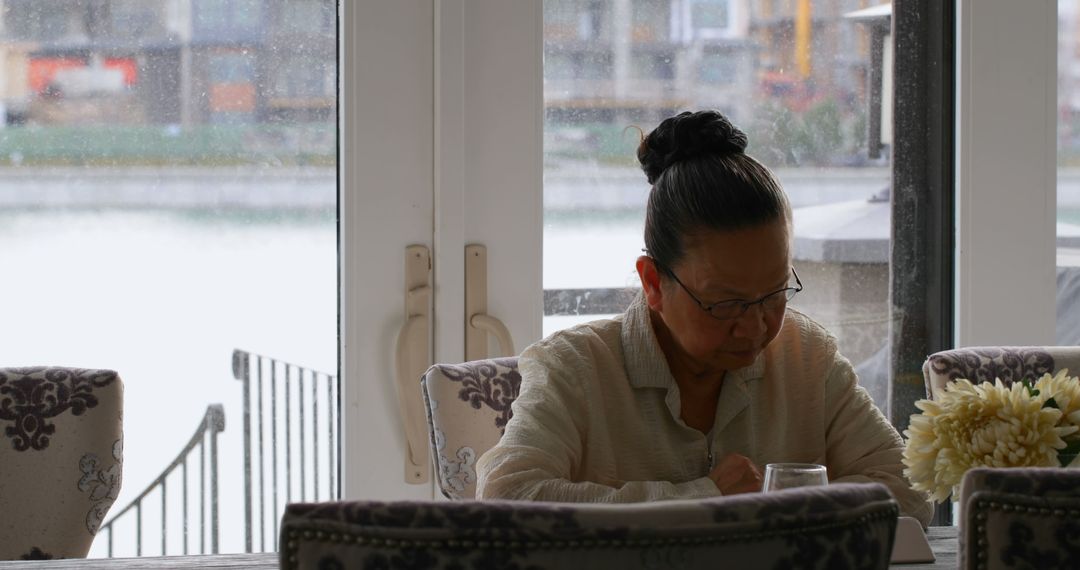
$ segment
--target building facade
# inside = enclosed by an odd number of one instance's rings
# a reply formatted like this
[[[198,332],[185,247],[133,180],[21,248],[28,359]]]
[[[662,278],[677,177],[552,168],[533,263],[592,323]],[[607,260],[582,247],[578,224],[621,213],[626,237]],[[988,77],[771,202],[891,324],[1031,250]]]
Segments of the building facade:
[[[10,122],[73,123],[193,124],[292,121],[334,121],[336,87],[336,2],[332,0],[59,0],[44,2],[32,0],[5,0],[2,4],[3,25],[1,38],[6,74],[0,91]]]
[[[10,119],[47,123],[106,122],[193,124],[333,121],[336,89],[337,2],[330,0],[3,0],[0,63],[5,71],[0,94]],[[551,124],[651,122],[684,107],[713,107],[746,125],[768,105],[800,112],[826,100],[853,109],[864,92],[868,50],[865,33],[843,15],[870,4],[870,0],[544,0],[545,113]]]

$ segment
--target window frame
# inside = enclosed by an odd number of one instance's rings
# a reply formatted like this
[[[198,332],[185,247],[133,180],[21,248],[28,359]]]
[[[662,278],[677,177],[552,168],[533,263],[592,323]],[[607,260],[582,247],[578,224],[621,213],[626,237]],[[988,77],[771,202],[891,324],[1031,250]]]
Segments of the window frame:
[[[954,232],[956,179],[954,143],[955,105],[955,5],[931,0],[897,0],[893,5],[892,31],[894,60],[893,100],[908,102],[903,112],[893,114],[894,150],[891,207],[893,233],[890,260],[890,307],[900,331],[890,330],[891,365],[888,416],[899,432],[906,429],[916,401],[927,396],[921,370],[926,355],[955,346],[955,317],[954,268],[956,261]],[[951,503],[937,507],[932,525],[952,524]]]
[[[956,178],[956,345],[1054,345],[1056,324],[1056,200],[1057,2],[1013,3],[1008,0],[959,0],[957,9]]]

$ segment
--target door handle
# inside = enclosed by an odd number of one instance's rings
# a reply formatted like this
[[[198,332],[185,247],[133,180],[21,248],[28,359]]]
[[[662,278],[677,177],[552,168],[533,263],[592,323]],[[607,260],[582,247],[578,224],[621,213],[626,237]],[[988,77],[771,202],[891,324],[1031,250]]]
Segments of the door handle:
[[[488,349],[488,334],[494,335],[499,345],[500,356],[511,356],[515,354],[511,334],[507,327],[498,319],[487,313],[487,277],[486,246],[478,244],[470,244],[465,247],[465,285],[466,295],[465,352],[466,360],[471,361],[489,358]]]
[[[498,319],[486,314],[474,314],[470,319],[470,325],[474,328],[479,329],[491,334],[495,335],[499,345],[501,355],[506,356],[512,356],[514,352],[511,334],[506,326]]]
[[[400,415],[406,438],[406,450],[404,479],[409,484],[424,484],[429,480],[430,460],[428,445],[427,423],[420,382],[421,377],[431,364],[429,319],[431,291],[430,276],[431,272],[430,253],[426,246],[412,245],[405,249],[405,320],[398,334],[395,352],[396,391]]]

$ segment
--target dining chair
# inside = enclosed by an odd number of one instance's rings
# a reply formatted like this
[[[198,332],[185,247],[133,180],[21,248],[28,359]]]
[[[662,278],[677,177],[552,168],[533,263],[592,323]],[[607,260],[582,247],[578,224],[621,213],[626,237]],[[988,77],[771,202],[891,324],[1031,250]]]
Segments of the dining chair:
[[[350,502],[288,505],[281,525],[280,568],[287,570],[319,570],[327,568],[511,568],[555,569],[570,568],[622,569],[647,568],[822,568],[887,569],[898,515],[898,505],[884,486],[877,483],[851,483],[704,499],[624,504],[580,504],[500,501]]]
[[[475,498],[476,477],[475,464],[481,455],[498,443],[512,414],[511,405],[518,395],[521,381],[517,357],[505,357],[454,364],[435,364],[427,370],[421,381],[427,415],[437,482],[443,495],[448,498],[458,500]]]
[[[924,363],[923,371],[928,395],[933,399],[942,392],[948,383],[959,378],[967,379],[975,384],[1000,379],[1007,385],[1024,380],[1033,382],[1047,373],[1054,373],[1061,368],[1068,368],[1071,375],[1080,375],[1080,347],[1062,346],[980,346],[952,349],[931,354]]]
[[[115,371],[52,367],[0,368],[0,470],[0,560],[24,560],[85,557],[106,513],[116,498],[120,488],[122,464],[122,416],[123,384]]]
[[[976,468],[967,472],[961,484],[961,502],[963,513],[960,519],[959,544],[962,569],[1080,568],[1080,470],[1063,468]]]

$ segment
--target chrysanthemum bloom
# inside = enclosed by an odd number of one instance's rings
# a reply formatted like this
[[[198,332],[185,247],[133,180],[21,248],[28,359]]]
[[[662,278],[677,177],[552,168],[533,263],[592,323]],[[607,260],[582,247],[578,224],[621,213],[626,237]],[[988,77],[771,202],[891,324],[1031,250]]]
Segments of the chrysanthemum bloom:
[[[1068,376],[1068,369],[1062,369],[1052,376],[1048,373],[1038,380],[1034,386],[1040,393],[1040,397],[1045,399],[1053,398],[1063,415],[1062,425],[1080,426],[1080,379]],[[1075,438],[1077,434],[1074,434],[1070,439]]]
[[[1066,445],[1062,438],[1077,431],[1076,426],[1056,427],[1063,414],[1059,409],[1043,407],[1045,397],[1032,397],[1027,387],[1017,383],[1007,388],[1000,380],[975,386],[965,378],[951,383],[937,401],[921,400],[915,404],[923,413],[912,415],[909,429],[903,432],[908,439],[903,455],[906,475],[915,489],[928,492],[935,501],[943,502],[960,482],[965,472],[974,467],[1003,467],[1058,466],[1057,452]]]

